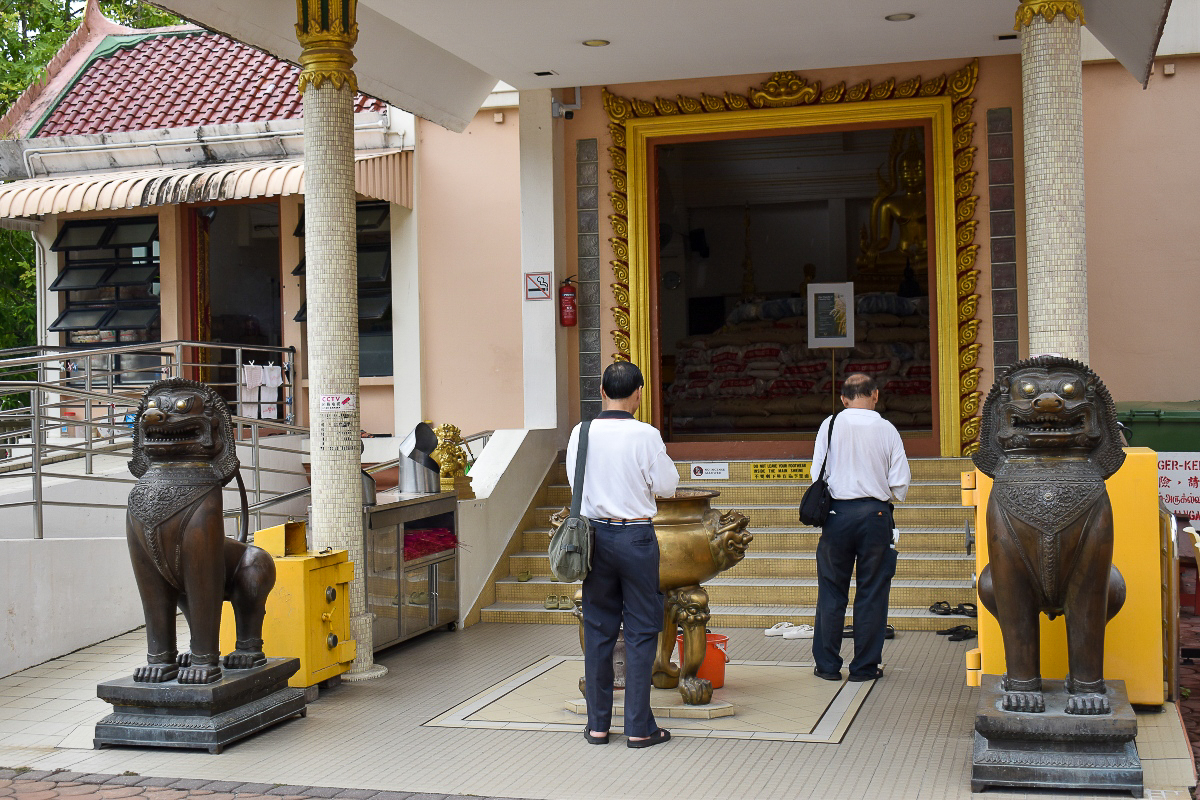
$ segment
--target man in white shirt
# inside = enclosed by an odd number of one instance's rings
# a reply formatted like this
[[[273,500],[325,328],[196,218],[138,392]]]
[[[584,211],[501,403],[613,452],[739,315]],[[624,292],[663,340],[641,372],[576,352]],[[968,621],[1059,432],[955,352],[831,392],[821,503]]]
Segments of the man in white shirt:
[[[849,681],[873,680],[882,676],[881,663],[887,620],[890,586],[896,567],[892,498],[903,502],[912,476],[898,430],[874,410],[880,394],[873,378],[860,372],[847,376],[840,393],[845,410],[823,422],[817,434],[812,467],[815,476],[828,456],[826,478],[833,501],[817,547],[818,592],[813,649],[816,676],[830,680],[840,680],[843,660],[840,651],[851,576],[857,563],[856,592],[853,610],[854,656],[849,668]],[[828,447],[829,425],[833,424],[832,441]]]
[[[658,727],[649,705],[652,669],[664,615],[664,596],[659,589],[659,547],[651,520],[657,511],[656,496],[672,496],[680,480],[657,429],[634,418],[633,413],[640,405],[644,381],[639,368],[629,362],[614,362],[603,372],[601,412],[591,424],[588,439],[581,513],[596,527],[591,569],[583,582],[585,674],[588,725],[583,734],[590,744],[608,743],[613,701],[613,650],[623,622],[626,651],[626,672],[624,726],[628,747],[641,749],[670,740],[670,733]],[[570,437],[566,456],[567,473],[573,484],[580,427],[576,426]]]

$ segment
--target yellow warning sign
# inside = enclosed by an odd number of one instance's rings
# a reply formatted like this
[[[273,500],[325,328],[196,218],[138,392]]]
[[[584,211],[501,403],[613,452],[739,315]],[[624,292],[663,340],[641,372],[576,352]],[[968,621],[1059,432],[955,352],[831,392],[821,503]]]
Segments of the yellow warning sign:
[[[757,481],[802,481],[811,479],[811,462],[751,462],[751,479]]]

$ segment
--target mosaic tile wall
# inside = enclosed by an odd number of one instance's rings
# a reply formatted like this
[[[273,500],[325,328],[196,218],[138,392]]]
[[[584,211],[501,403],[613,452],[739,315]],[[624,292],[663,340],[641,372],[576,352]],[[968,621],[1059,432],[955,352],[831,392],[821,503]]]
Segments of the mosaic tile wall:
[[[577,140],[576,148],[577,192],[576,198],[578,245],[577,273],[578,337],[580,373],[580,405],[581,419],[590,420],[598,414],[601,408],[600,382],[603,369],[601,349],[601,296],[599,256],[600,244],[598,209],[598,180],[599,168],[597,139]]]
[[[997,372],[1019,360],[1019,324],[1017,286],[1014,152],[1012,108],[996,108],[987,110],[987,140],[991,238],[990,242],[993,322],[993,362]]]

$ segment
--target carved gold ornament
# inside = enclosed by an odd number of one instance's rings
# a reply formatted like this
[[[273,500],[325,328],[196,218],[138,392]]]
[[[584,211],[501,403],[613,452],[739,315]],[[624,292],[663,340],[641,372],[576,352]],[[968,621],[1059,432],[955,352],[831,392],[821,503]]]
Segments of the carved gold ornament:
[[[1041,16],[1048,23],[1052,23],[1058,14],[1062,14],[1072,22],[1078,21],[1081,25],[1086,23],[1081,0],[1022,0],[1021,4],[1016,12],[1016,23],[1014,31],[1031,25],[1037,16]]]
[[[301,72],[298,83],[301,94],[310,86],[321,88],[327,80],[336,90],[348,85],[352,91],[357,91],[357,82],[353,67],[356,59],[352,52],[358,36],[356,17],[357,0],[297,0],[297,38],[303,49],[300,56]]]
[[[949,281],[950,291],[938,295],[939,317],[958,327],[940,330],[939,341],[957,338],[957,359],[952,356],[939,376],[940,392],[952,394],[942,400],[942,447],[944,455],[970,455],[978,448],[979,422],[977,311],[980,296],[976,293],[979,271],[974,268],[980,245],[974,244],[978,223],[974,218],[977,207],[973,110],[976,100],[971,96],[978,81],[978,61],[973,61],[957,71],[925,80],[915,77],[902,81],[892,78],[876,83],[865,81],[848,87],[844,81],[826,88],[793,72],[779,72],[743,95],[734,93],[643,100],[620,97],[605,89],[602,94],[611,137],[609,173],[613,180],[612,202],[613,290],[617,303],[612,309],[617,330],[611,331],[616,348],[613,360],[649,359],[649,308],[643,294],[630,290],[631,272],[630,256],[634,217],[630,209],[630,125],[644,119],[682,118],[740,112],[768,116],[780,109],[854,104],[863,108],[862,118],[886,121],[893,112],[898,119],[909,119],[896,101],[923,102],[932,97],[949,99],[948,145],[936,168],[952,170],[947,213],[954,226],[953,243],[936,257],[951,266],[938,274],[938,282]],[[1080,13],[1077,2],[1028,2],[1021,6],[1073,6],[1073,11],[1058,8],[1055,13]],[[648,265],[638,263],[635,278],[646,283]],[[742,128],[743,115],[728,122],[730,131]],[[878,102],[890,103],[877,112],[868,110]],[[743,128],[770,127],[749,122]],[[643,401],[644,413],[650,414],[649,401]]]

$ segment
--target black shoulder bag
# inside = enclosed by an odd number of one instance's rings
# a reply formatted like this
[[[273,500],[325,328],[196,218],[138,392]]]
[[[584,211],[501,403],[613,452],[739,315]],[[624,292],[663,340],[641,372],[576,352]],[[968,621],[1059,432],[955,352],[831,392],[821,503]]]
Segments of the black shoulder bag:
[[[806,491],[802,497],[799,507],[799,518],[802,523],[809,526],[820,527],[824,525],[828,517],[832,500],[831,494],[825,479],[826,469],[831,450],[832,432],[836,418],[836,414],[831,418],[828,430],[827,447],[820,474]]]
[[[590,522],[581,512],[590,421],[584,421],[581,425],[578,443],[572,499],[569,515],[558,527],[553,534],[548,549],[549,562],[553,574],[561,581],[569,582],[583,580],[590,570],[594,543],[594,530]]]

